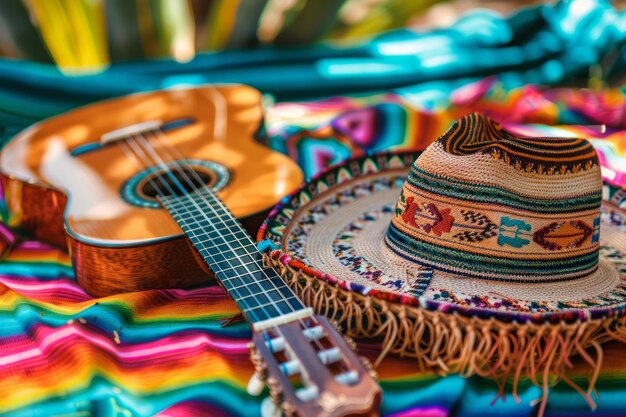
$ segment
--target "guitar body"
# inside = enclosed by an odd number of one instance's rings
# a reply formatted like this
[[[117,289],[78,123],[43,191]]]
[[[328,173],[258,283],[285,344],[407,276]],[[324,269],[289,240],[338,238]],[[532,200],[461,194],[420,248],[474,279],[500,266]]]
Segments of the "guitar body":
[[[192,248],[177,224],[155,199],[152,185],[160,175],[163,180],[163,166],[178,163],[212,187],[228,208],[252,230],[256,230],[266,211],[299,185],[303,178],[301,171],[292,160],[256,142],[253,137],[262,123],[261,93],[251,88],[238,85],[171,90],[138,94],[90,105],[38,123],[15,137],[2,151],[0,158],[0,175],[12,223],[20,225],[40,240],[68,248],[79,284],[91,295],[104,296],[116,293],[152,289],[184,287],[201,283],[210,277],[210,271]],[[161,124],[161,128],[151,133],[133,134],[131,144],[116,140],[127,127],[155,121]]]

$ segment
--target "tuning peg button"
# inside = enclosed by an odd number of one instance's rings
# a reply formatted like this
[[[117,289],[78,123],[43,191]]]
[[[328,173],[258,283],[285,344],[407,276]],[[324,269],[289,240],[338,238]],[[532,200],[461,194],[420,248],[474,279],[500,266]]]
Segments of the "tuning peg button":
[[[265,383],[258,377],[256,373],[250,378],[248,385],[247,386],[247,391],[250,395],[255,396],[256,396],[260,395],[263,390],[265,386]]]
[[[282,413],[280,409],[274,401],[270,397],[266,397],[261,404],[261,417],[281,417]]]
[[[337,375],[335,378],[336,381],[342,384],[348,385],[352,385],[357,383],[358,381],[358,373],[355,371],[350,371]]]

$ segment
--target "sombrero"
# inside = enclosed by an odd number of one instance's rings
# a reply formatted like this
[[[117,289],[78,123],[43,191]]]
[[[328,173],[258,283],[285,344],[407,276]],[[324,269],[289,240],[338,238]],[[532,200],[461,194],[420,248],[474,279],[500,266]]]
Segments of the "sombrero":
[[[494,377],[503,392],[507,382],[512,382],[514,397],[521,377],[543,387],[545,401],[549,386],[561,379],[576,388],[593,407],[592,393],[602,357],[601,344],[614,338],[626,343],[626,196],[622,190],[603,196],[600,165],[594,148],[587,140],[574,138],[524,138],[515,136],[484,115],[473,113],[464,117],[422,152],[376,154],[350,160],[314,178],[274,209],[258,233],[259,247],[266,255],[266,261],[275,267],[306,303],[343,324],[352,337],[382,337],[382,357],[389,352],[416,358],[423,367],[446,373]],[[591,367],[588,385],[583,391],[566,374],[574,355],[580,355]]]

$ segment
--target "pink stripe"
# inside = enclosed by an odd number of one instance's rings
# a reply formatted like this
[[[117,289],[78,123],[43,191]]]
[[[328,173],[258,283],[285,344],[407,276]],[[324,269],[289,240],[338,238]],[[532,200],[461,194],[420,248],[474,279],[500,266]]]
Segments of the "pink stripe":
[[[36,241],[21,241],[17,246],[17,248],[28,250],[53,251],[60,252],[62,251],[60,249],[44,243]]]
[[[446,417],[451,413],[446,408],[439,406],[431,406],[429,407],[420,407],[412,408],[408,410],[393,414],[392,414],[387,417]]]
[[[86,300],[91,299],[85,292],[72,281],[66,280],[58,280],[46,282],[47,281],[32,281],[24,283],[22,279],[12,279],[5,276],[0,276],[0,283],[2,283],[11,289],[17,291],[22,291],[26,293],[34,293],[42,291],[57,291],[64,290],[82,295],[84,295]]]
[[[76,323],[72,323],[57,329],[46,326],[39,326],[35,331],[35,341],[28,338],[21,338],[10,345],[3,346],[2,354],[12,350],[16,352],[0,356],[0,368],[42,355],[46,355],[61,343],[74,344],[84,340],[97,347],[123,360],[148,359],[153,356],[170,354],[183,355],[188,351],[200,347],[209,347],[226,353],[237,354],[244,354],[248,353],[247,340],[243,341],[211,337],[206,334],[197,332],[163,338],[157,341],[133,345],[117,345],[113,340],[113,335],[107,337],[93,333]],[[25,344],[37,343],[37,346],[24,350]]]

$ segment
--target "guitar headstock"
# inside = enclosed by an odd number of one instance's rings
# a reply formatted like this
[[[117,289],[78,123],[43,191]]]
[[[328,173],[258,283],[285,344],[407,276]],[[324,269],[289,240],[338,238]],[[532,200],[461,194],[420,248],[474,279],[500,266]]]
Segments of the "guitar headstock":
[[[267,383],[273,400],[286,415],[303,417],[320,416],[332,417],[337,416],[378,416],[381,397],[381,391],[373,376],[373,372],[354,351],[350,345],[323,316],[309,316],[302,319],[255,332],[251,346],[252,360],[256,367],[256,376]]]

